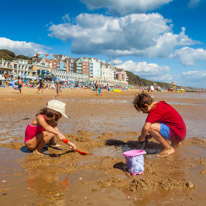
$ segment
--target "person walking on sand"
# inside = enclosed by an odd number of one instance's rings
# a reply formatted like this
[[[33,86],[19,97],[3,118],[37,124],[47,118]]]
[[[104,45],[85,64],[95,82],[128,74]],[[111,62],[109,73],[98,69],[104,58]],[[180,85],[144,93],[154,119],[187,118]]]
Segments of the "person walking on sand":
[[[58,80],[56,83],[56,94],[53,98],[59,99],[61,90],[61,84]]]
[[[98,96],[102,96],[102,93],[100,85],[98,85],[97,88],[97,94]]]
[[[163,101],[159,102],[155,102],[153,98],[149,94],[145,93],[142,93],[135,97],[133,102],[134,106],[137,111],[141,111],[148,114],[144,125],[142,129],[141,134],[138,139],[141,142],[145,141],[146,136],[149,134],[149,136],[155,138],[163,147],[163,151],[158,154],[157,157],[162,157],[167,156],[174,153],[174,149],[178,147],[185,138],[186,136],[186,127],[184,122],[182,118],[178,112],[170,105]],[[171,146],[166,140],[170,140],[173,144]]]
[[[38,89],[37,92],[38,94],[40,90],[41,90],[43,94],[43,90],[44,84],[43,85],[43,80],[42,78],[39,82],[39,84],[37,88]]]
[[[22,80],[19,76],[18,79],[18,89],[21,95],[22,91],[23,81]]]
[[[61,133],[57,127],[58,122],[62,115],[67,118],[68,118],[65,112],[65,106],[66,104],[58,100],[50,100],[43,109],[42,109],[37,113],[35,118],[27,125],[25,132],[25,146],[30,150],[34,152],[32,153],[42,154],[42,150],[46,143],[50,144],[48,145],[54,147],[61,146],[57,144],[56,144],[54,140],[55,135],[61,141],[65,139],[65,136]],[[76,147],[73,143],[69,142],[68,143],[74,150],[78,149]]]

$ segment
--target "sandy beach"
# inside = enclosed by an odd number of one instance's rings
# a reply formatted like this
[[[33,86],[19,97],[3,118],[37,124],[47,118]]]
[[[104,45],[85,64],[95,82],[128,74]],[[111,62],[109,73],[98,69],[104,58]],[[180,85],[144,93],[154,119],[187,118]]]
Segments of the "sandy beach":
[[[135,95],[141,91],[135,90],[123,91],[119,93],[103,91],[101,96],[97,96],[94,91],[82,89],[63,89],[59,99],[67,104],[66,111],[70,119],[61,118],[58,126],[63,133],[80,149],[89,153],[85,156],[70,150],[67,145],[56,140],[62,146],[58,148],[44,147],[45,156],[36,155],[27,151],[24,145],[24,132],[27,125],[35,115],[55,94],[55,90],[44,90],[43,94],[37,94],[35,89],[23,88],[21,95],[11,87],[7,88],[0,88],[0,168],[0,189],[1,193],[0,200],[0,206],[21,206],[25,205],[48,206],[52,205],[62,206],[73,205],[78,206],[82,205],[115,206],[151,206],[158,205],[171,206],[175,205],[200,206],[206,205],[206,134],[205,130],[206,122],[206,94],[190,93],[181,93],[155,92],[151,94],[156,101],[164,100],[171,104],[182,116],[187,126],[187,137],[180,147],[172,155],[162,158],[155,157],[162,149],[159,144],[152,139],[148,143],[144,160],[144,174],[133,176],[128,173],[125,159],[122,153],[135,148],[135,144],[145,120],[146,115],[136,111],[132,104]]]

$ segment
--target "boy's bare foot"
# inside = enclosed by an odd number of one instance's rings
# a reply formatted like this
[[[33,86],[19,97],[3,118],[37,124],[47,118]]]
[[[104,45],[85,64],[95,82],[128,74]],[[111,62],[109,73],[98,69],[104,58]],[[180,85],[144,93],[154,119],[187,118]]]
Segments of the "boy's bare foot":
[[[170,149],[165,149],[161,152],[158,154],[157,153],[157,157],[164,157],[169,155],[173,153],[174,153],[174,148],[172,147],[168,148]]]
[[[172,143],[172,147],[175,149],[177,149],[181,144],[181,142],[177,143]]]
[[[33,154],[37,154],[43,156],[45,155],[37,150],[35,150],[34,149]]]

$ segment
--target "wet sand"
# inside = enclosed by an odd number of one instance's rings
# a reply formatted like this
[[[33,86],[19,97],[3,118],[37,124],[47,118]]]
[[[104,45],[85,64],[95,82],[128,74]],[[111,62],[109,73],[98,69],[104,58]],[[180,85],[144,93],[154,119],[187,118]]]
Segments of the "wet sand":
[[[45,157],[29,153],[24,146],[24,131],[27,124],[34,116],[55,94],[55,90],[44,90],[44,94],[36,94],[36,89],[23,88],[23,95],[12,88],[0,88],[0,135],[0,189],[1,193],[0,200],[0,205],[56,205],[60,206],[69,205],[119,205],[140,205],[144,206],[157,205],[206,205],[206,136],[205,132],[206,118],[206,94],[184,93],[151,93],[155,100],[165,100],[177,109],[185,121],[188,131],[186,140],[171,156],[157,159],[156,155],[162,149],[156,141],[150,140],[147,146],[145,158],[145,170],[142,175],[132,176],[128,173],[125,158],[121,155],[125,151],[135,149],[135,144],[147,115],[135,111],[131,102],[138,90],[123,91],[120,93],[103,91],[103,96],[97,96],[90,90],[75,89],[77,90],[64,89],[61,94],[60,99],[67,103],[67,112],[69,119],[62,118],[59,123],[60,130],[83,151],[89,152],[89,155],[84,156],[70,150],[66,144],[60,142],[61,148],[44,148]]]

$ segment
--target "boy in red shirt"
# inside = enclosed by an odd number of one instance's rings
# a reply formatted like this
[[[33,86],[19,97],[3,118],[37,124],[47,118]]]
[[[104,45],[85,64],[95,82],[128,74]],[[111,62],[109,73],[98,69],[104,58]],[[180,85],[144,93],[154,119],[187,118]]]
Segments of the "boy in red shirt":
[[[182,118],[178,112],[171,106],[164,101],[159,102],[155,102],[153,98],[149,95],[145,93],[142,93],[135,97],[135,98],[133,102],[134,106],[137,111],[141,111],[148,114],[147,118],[141,132],[141,134],[139,137],[139,142],[143,142],[148,134],[148,132],[150,136],[155,138],[163,147],[164,148],[162,152],[157,155],[158,157],[162,157],[167,156],[173,153],[174,153],[174,148],[178,147],[185,138],[186,136],[186,127],[184,122]],[[172,147],[168,144],[167,140],[170,140],[172,143]]]

